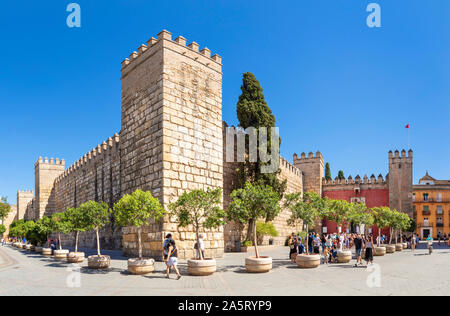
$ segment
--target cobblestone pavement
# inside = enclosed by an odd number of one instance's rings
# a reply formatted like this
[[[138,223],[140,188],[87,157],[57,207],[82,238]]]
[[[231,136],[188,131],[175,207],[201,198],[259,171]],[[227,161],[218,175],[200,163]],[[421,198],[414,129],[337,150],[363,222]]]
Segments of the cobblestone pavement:
[[[166,280],[163,272],[165,265],[161,262],[156,262],[156,271],[153,275],[141,276],[128,275],[126,271],[127,263],[121,252],[103,251],[112,256],[111,270],[105,271],[95,271],[87,269],[87,261],[79,266],[80,287],[69,288],[66,281],[75,274],[70,268],[70,264],[7,246],[0,248],[0,296],[31,295],[172,295],[195,296],[222,295],[244,296],[287,295],[291,296],[304,295],[445,295],[450,293],[450,271],[449,266],[450,248],[437,249],[430,257],[426,249],[421,249],[412,254],[410,250],[375,258],[375,262],[379,265],[379,269],[354,268],[353,263],[322,265],[318,269],[308,270],[299,269],[287,259],[288,248],[274,248],[261,254],[273,256],[273,270],[266,274],[247,274],[243,268],[245,257],[251,255],[244,253],[227,253],[225,257],[217,260],[218,272],[212,276],[204,277],[195,277],[187,276],[186,262],[182,261],[180,267],[184,276],[178,282],[173,274],[171,280]],[[377,284],[378,270],[381,284]],[[94,253],[91,249],[87,253]]]

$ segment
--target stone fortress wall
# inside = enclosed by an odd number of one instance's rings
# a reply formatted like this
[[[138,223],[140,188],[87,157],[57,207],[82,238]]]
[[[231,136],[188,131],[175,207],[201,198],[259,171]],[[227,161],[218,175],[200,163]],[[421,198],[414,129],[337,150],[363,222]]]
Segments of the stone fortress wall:
[[[32,220],[77,206],[89,200],[104,201],[111,207],[124,195],[138,189],[148,190],[159,199],[165,208],[184,192],[195,189],[223,188],[223,208],[227,208],[229,204],[229,195],[236,184],[236,162],[227,162],[224,133],[227,125],[222,120],[222,59],[207,48],[199,49],[199,45],[193,41],[187,46],[187,40],[182,35],[173,40],[170,32],[162,31],[123,61],[121,70],[122,100],[121,131],[99,145],[66,169],[64,160],[41,158],[35,164],[35,193],[27,191],[18,191],[17,217]],[[312,191],[319,193],[340,186],[354,186],[354,182],[338,183],[323,182],[324,164],[322,153],[302,154],[300,158],[294,153],[293,165],[284,159],[280,159],[280,178],[288,180],[286,193]],[[180,258],[189,258],[194,256],[195,235],[192,227],[180,228],[168,216],[159,223],[150,222],[143,230],[144,256],[160,259],[162,242],[166,233],[172,233],[178,242]],[[207,257],[221,257],[225,251],[234,251],[237,241],[242,241],[246,231],[244,226],[229,222],[224,227],[204,231]],[[133,256],[137,254],[137,229],[133,227],[117,228],[113,222],[100,233],[102,249],[122,249],[125,255]],[[273,239],[275,245],[282,245],[289,233],[301,231],[301,227],[290,227],[287,223],[290,214],[286,209],[273,222],[280,236]],[[80,247],[95,247],[95,233],[89,232],[80,234]],[[74,245],[73,235],[66,235],[63,240],[63,245]],[[406,169],[403,173],[396,171],[396,179],[408,179],[409,173]],[[392,157],[390,167],[398,166],[400,157]],[[371,181],[371,185],[386,185]],[[400,185],[400,191],[404,189],[405,185]]]

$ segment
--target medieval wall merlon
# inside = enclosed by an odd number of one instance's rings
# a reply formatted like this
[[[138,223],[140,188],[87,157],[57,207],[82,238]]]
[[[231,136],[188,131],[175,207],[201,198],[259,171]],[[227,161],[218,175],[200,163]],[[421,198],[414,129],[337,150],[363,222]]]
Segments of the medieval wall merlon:
[[[17,210],[15,218],[15,220],[26,219],[31,219],[31,214],[30,210],[29,205],[34,198],[34,191],[32,190],[19,190],[17,193]]]
[[[409,149],[408,154],[405,149],[400,152],[397,149],[395,152],[389,151],[389,173],[388,177],[389,191],[389,206],[394,209],[404,212],[412,216],[413,210],[412,196],[413,186],[413,151]]]
[[[148,40],[146,44],[142,44],[137,50],[131,53],[129,57],[122,62],[122,76],[126,76],[131,71],[138,66],[149,57],[153,55],[165,43],[167,47],[172,48],[178,51],[181,47],[183,55],[184,55],[197,63],[199,63],[216,71],[221,72],[222,63],[222,59],[219,55],[215,54],[211,56],[211,51],[206,47],[200,50],[199,45],[195,41],[186,46],[188,40],[182,36],[177,37],[175,40],[172,40],[172,34],[164,29],[158,34],[158,38],[156,39],[152,37]]]
[[[303,188],[305,192],[312,191],[322,195],[322,179],[324,176],[324,161],[322,153],[318,150],[315,155],[311,152],[307,155],[303,152],[299,158],[297,154],[294,153],[293,158],[293,162],[294,166],[302,172],[303,176]]]
[[[347,179],[340,179],[336,178],[333,180],[328,180],[328,181],[324,178],[322,179],[323,189],[324,192],[328,191],[351,190],[357,189],[364,190],[384,189],[388,189],[388,182],[384,179],[382,175],[380,174],[377,179],[373,174],[370,178],[366,175],[362,178],[356,176],[354,180],[350,175]]]
[[[301,177],[302,175],[301,171],[292,164],[289,161],[282,157],[280,157],[280,168],[285,172],[291,173],[295,176],[297,176]]]

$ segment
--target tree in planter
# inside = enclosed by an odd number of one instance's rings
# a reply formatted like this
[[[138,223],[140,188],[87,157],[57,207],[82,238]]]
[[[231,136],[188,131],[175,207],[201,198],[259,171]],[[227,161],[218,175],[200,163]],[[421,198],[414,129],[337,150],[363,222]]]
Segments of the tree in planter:
[[[36,225],[34,221],[26,221],[24,224],[24,235],[27,241],[27,242],[29,241],[32,245],[35,240],[34,237],[34,231],[36,227]]]
[[[400,216],[400,226],[399,224],[400,230],[401,241],[402,243],[404,242],[403,237],[403,232],[407,232],[410,228],[411,224],[411,219],[408,214],[404,213],[400,213],[399,218]]]
[[[348,217],[348,218],[353,224],[358,226],[359,227],[359,231],[361,234],[365,234],[366,229],[374,224],[374,217],[371,212],[368,211],[366,205],[363,203],[355,203],[352,208]],[[365,227],[364,232],[362,229],[362,225],[366,226]]]
[[[85,232],[87,229],[89,225],[89,221],[88,220],[87,215],[82,208],[70,208],[64,213],[66,214],[69,225],[68,229],[71,233],[75,232],[75,247],[74,252],[77,253],[78,251],[78,246],[79,236],[80,232]]]
[[[350,203],[344,200],[330,200],[329,204],[330,210],[330,211],[327,217],[328,219],[337,223],[338,227],[342,227],[343,223],[346,222],[351,214],[353,207],[352,203]]]
[[[43,247],[46,243],[48,248],[49,246],[50,248],[49,241],[49,235],[55,231],[55,227],[53,219],[50,217],[44,216],[36,222],[36,229],[40,236],[42,236],[41,244]]]
[[[328,205],[329,201],[320,197],[317,193],[313,192],[304,192],[303,197],[301,192],[286,195],[285,198],[284,207],[291,211],[291,216],[288,222],[289,225],[296,226],[301,220],[305,226],[306,225],[306,238],[308,238],[309,227],[314,226],[316,219],[321,216],[327,214],[328,210],[327,203]],[[306,252],[309,256],[309,250],[306,246]]]
[[[3,235],[6,231],[6,227],[2,224],[0,224],[0,235],[3,236]]]
[[[272,222],[270,222],[259,221],[256,225],[257,240],[258,244],[262,244],[264,236],[277,237],[278,237],[278,232]]]
[[[208,188],[206,191],[202,190],[194,190],[188,193],[184,192],[178,199],[177,201],[169,205],[170,215],[176,218],[180,227],[186,227],[189,225],[193,225],[196,233],[197,247],[199,251],[200,260],[204,260],[200,247],[199,234],[201,228],[207,229],[216,228],[225,224],[224,220],[226,213],[220,208],[222,193],[222,189],[212,189]]]
[[[12,222],[10,225],[10,236],[17,238],[15,239],[20,239],[20,242],[22,242],[25,235],[25,222],[22,218],[21,220],[17,220]]]
[[[378,236],[377,241],[378,247],[380,247],[381,237],[381,230],[386,228],[389,227],[391,215],[392,213],[391,209],[388,207],[382,206],[384,207],[375,207],[370,210],[373,216],[374,222],[374,223],[378,228]]]
[[[151,192],[147,191],[137,190],[134,193],[125,195],[114,206],[113,213],[116,223],[120,226],[133,226],[137,227],[138,233],[138,243],[139,259],[143,259],[143,254],[141,237],[142,233],[142,226],[147,225],[149,220],[153,219],[158,222],[163,218],[166,212],[160,203],[158,199],[152,196]]]
[[[54,213],[52,216],[52,222],[54,231],[52,232],[56,232],[58,236],[59,246],[59,250],[62,250],[62,245],[61,234],[66,234],[70,232],[71,230],[71,224],[66,213],[60,212],[62,213]]]
[[[272,189],[272,187],[265,185],[254,185],[247,181],[244,188],[235,190],[230,194],[231,202],[228,209],[227,216],[228,220],[234,220],[240,223],[252,225],[253,244],[255,248],[256,258],[260,258],[257,245],[256,226],[257,219],[275,218],[280,213],[280,207],[279,203],[280,199],[279,194]]]
[[[34,225],[34,226],[27,237],[27,239],[29,239],[32,245],[36,246],[43,245],[47,242],[47,234],[42,233],[40,226],[40,221],[42,220],[38,220]]]
[[[237,105],[237,115],[239,122],[239,126],[244,129],[251,128],[258,129],[262,127],[266,127],[268,132],[267,147],[268,151],[272,154],[272,141],[271,128],[275,126],[275,117],[266,102],[261,85],[253,73],[248,72],[243,74],[243,77],[241,89],[242,93],[239,97]],[[268,164],[261,161],[249,162],[248,149],[246,145],[247,154],[244,162],[240,163],[237,172],[237,184],[236,189],[245,188],[247,182],[251,183],[255,186],[269,186],[282,198],[287,186],[287,180],[280,181],[278,176],[281,171],[279,168],[277,172],[271,173],[263,173],[261,168]],[[249,223],[246,240],[253,240],[253,228],[256,224],[252,219]],[[260,145],[258,137],[255,151],[259,153]],[[266,218],[265,221],[271,221],[271,218]],[[245,144],[249,144],[248,137]],[[274,150],[280,151],[279,147]]]
[[[86,228],[86,230],[95,230],[96,234],[97,246],[97,252],[98,258],[102,256],[100,252],[100,245],[99,230],[106,226],[109,222],[110,218],[109,219],[110,211],[107,202],[101,202],[89,201],[80,205],[79,209],[86,215],[86,219],[89,224]]]

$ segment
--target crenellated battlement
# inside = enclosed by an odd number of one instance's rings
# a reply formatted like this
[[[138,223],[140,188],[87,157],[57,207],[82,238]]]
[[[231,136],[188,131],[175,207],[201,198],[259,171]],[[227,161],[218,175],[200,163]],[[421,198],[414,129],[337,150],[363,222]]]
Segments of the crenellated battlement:
[[[383,178],[383,177],[380,173],[378,177],[376,177],[373,173],[370,178],[366,175],[362,178],[358,175],[353,179],[351,175],[346,179],[340,179],[337,177],[333,180],[326,180],[324,177],[322,180],[322,184],[325,186],[333,186],[352,185],[359,184],[380,185],[385,185],[387,184],[387,180]]]
[[[65,167],[65,160],[63,159],[60,160],[59,158],[52,158],[44,157],[46,158],[38,157],[40,158],[36,161],[35,166],[36,167],[39,165],[46,165],[61,166]]]
[[[288,161],[285,158],[281,157],[280,158],[280,168],[298,176],[300,176],[302,175],[301,171]]]
[[[120,140],[119,134],[115,133],[112,138],[111,136],[105,141],[98,145],[75,162],[66,170],[61,175],[56,178],[55,182],[57,183],[77,170],[83,167],[83,166],[95,163],[96,159],[109,152],[113,150],[118,149]]]
[[[298,158],[298,156],[295,152],[293,156],[294,162],[294,165],[297,160],[301,160],[299,162],[311,160],[311,161],[322,160],[323,160],[323,156],[321,152],[319,151],[317,151],[315,155],[311,152],[310,152],[307,157],[305,152],[301,153],[300,158]]]
[[[34,191],[32,190],[18,190],[17,192],[18,196],[19,194],[22,195],[33,195],[34,193]]]
[[[392,161],[408,160],[412,161],[413,155],[413,151],[410,149],[408,152],[408,156],[406,150],[403,149],[400,153],[399,150],[394,151],[396,152],[390,151],[389,152],[389,160]]]
[[[214,68],[213,65],[215,64],[221,68],[222,62],[222,58],[217,54],[211,55],[211,50],[206,47],[200,50],[199,44],[195,42],[192,42],[187,46],[187,39],[182,36],[177,37],[175,40],[172,40],[172,33],[166,30],[162,30],[158,35],[157,38],[151,37],[146,43],[141,45],[137,50],[132,52],[122,63],[122,72],[129,68],[135,64],[140,64],[139,60],[145,60],[146,56],[150,56],[163,47],[165,41],[170,45],[175,45],[180,48],[184,48],[180,53],[197,61],[206,66]]]

